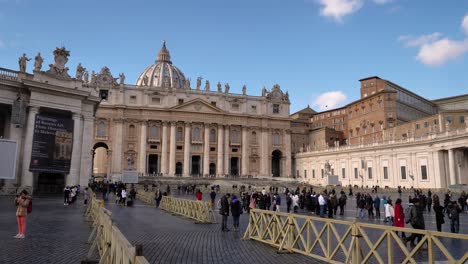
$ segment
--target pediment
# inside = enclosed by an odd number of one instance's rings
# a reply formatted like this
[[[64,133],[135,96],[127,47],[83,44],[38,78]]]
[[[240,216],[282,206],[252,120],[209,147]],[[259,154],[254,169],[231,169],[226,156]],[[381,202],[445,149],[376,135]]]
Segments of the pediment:
[[[225,112],[221,109],[206,102],[206,101],[199,99],[195,99],[190,101],[189,101],[171,108],[171,110],[184,111],[188,112],[203,113],[221,113]]]

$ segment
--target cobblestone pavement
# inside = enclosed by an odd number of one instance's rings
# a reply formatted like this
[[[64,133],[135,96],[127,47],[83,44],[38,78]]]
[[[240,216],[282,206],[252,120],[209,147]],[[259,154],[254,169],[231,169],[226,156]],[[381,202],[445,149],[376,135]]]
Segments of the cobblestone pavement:
[[[222,263],[230,264],[239,263],[312,263],[322,263],[308,257],[297,254],[278,254],[274,248],[259,242],[240,240],[248,223],[248,214],[242,214],[240,222],[240,231],[236,232],[231,228],[231,232],[221,232],[219,224],[196,224],[190,220],[184,219],[178,216],[174,216],[162,210],[151,207],[138,202],[132,207],[121,207],[111,202],[105,206],[112,211],[114,220],[131,244],[143,244],[143,254],[150,263],[211,263],[215,264]],[[230,217],[228,226],[233,224]]]
[[[33,199],[33,211],[27,218],[26,239],[14,239],[13,237],[17,232],[17,226],[15,214],[16,210],[14,206],[13,197],[0,197],[0,263],[11,264],[27,264],[32,263],[36,264],[51,263],[79,263],[85,258],[90,246],[86,242],[91,231],[90,225],[86,223],[83,216],[84,208],[81,201],[69,206],[64,206],[61,197],[39,198]]]

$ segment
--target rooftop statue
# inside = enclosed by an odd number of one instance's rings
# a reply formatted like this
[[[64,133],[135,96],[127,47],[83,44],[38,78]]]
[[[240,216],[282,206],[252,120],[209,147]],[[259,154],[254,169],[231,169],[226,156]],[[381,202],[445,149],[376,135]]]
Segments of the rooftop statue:
[[[201,85],[201,81],[203,78],[202,77],[198,77],[196,83],[196,90],[200,90]]]
[[[34,65],[35,71],[40,71],[42,67],[43,59],[40,54],[40,52],[36,55]]]
[[[210,91],[210,84],[208,80],[206,80],[205,85],[205,89],[207,92]]]
[[[190,82],[190,79],[186,79],[185,82],[185,89],[190,89],[190,84],[191,86]]]
[[[19,71],[22,72],[26,72],[26,69],[27,61],[30,61],[31,59],[32,58],[27,58],[25,53],[23,53],[22,57],[20,57],[18,61],[19,65]]]
[[[81,63],[79,63],[76,69],[76,73],[75,78],[78,80],[82,80],[83,75],[86,69],[87,68],[82,67]]]
[[[243,85],[242,90],[242,94],[245,95],[246,95],[246,85]]]
[[[221,93],[222,91],[222,86],[220,82],[219,83],[218,81],[217,86],[218,93]]]
[[[97,81],[97,80],[96,76],[97,78],[95,71],[93,70],[91,74],[91,79],[90,84],[92,85],[96,85]]]
[[[265,86],[263,86],[262,91],[262,96],[265,97],[267,93],[267,90]]]
[[[143,84],[144,86],[148,86],[148,76],[147,75],[143,76],[143,77],[142,81],[143,79]]]
[[[49,66],[50,68],[47,72],[56,76],[57,77],[64,79],[71,79],[71,78],[68,74],[68,68],[64,65],[68,62],[68,58],[70,55],[70,51],[66,50],[65,47],[61,47],[63,48],[56,48],[53,53],[54,55],[54,64],[50,64]]]
[[[84,82],[87,84],[89,81],[89,72],[86,70],[85,69],[84,76]]]
[[[225,86],[225,93],[228,94],[229,92],[230,87],[228,83],[226,83]]]
[[[120,80],[120,84],[123,85],[125,81],[125,77],[124,73],[120,73],[122,74],[119,74]]]

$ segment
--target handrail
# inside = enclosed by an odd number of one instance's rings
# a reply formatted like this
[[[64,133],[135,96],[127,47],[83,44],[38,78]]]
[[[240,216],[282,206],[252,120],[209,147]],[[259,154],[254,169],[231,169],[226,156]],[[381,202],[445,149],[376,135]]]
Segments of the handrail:
[[[9,69],[1,68],[0,69],[0,79],[4,79],[8,80],[15,81],[18,79],[18,71],[14,71]]]
[[[331,263],[414,263],[422,261],[430,263],[437,261],[447,261],[451,263],[464,263],[468,261],[468,251],[449,251],[444,244],[448,238],[464,244],[468,243],[468,235],[396,227],[354,222],[332,219],[253,209],[250,212],[249,223],[243,238],[259,241],[277,247],[279,251],[285,250],[309,256],[313,258]],[[402,232],[422,235],[420,239],[414,248],[407,248],[396,232]],[[418,254],[422,250],[427,250],[427,254]]]
[[[92,254],[96,247],[100,256],[99,264],[127,263],[132,264],[149,264],[145,257],[141,256],[137,256],[135,247],[128,241],[116,225],[115,226],[112,220],[112,213],[103,207],[105,203],[101,200],[97,199],[94,192],[90,191],[90,202],[86,212],[87,219],[93,219],[93,224],[94,228],[88,240],[88,243],[94,241],[88,253],[88,258],[92,256]]]

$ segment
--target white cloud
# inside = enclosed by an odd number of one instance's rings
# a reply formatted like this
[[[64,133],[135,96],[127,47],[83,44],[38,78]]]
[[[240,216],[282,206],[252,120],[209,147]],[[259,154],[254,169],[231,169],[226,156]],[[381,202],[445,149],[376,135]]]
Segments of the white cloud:
[[[451,60],[456,60],[454,59],[461,58],[468,50],[468,39],[461,41],[457,41],[444,38],[431,43],[429,43],[422,45],[419,51],[417,56],[417,60],[427,65],[434,66],[442,65]]]
[[[343,17],[347,15],[351,14],[359,10],[363,6],[364,0],[319,0],[319,4],[323,6],[320,10],[320,14],[323,16],[330,17],[339,22],[341,22]]]
[[[326,92],[318,96],[313,103],[313,106],[318,106],[321,111],[333,109],[339,106],[340,106],[347,101],[347,96],[341,91],[332,91],[330,92]]]
[[[462,25],[462,28],[467,35],[468,33],[468,15],[466,15],[463,19],[462,23],[461,27]]]
[[[374,3],[379,4],[386,4],[394,1],[392,0],[373,0]]]
[[[402,42],[406,45],[404,46],[413,47],[417,47],[436,41],[440,39],[442,35],[440,32],[434,32],[434,33],[427,35],[416,36],[406,35],[402,35],[397,39]]]

